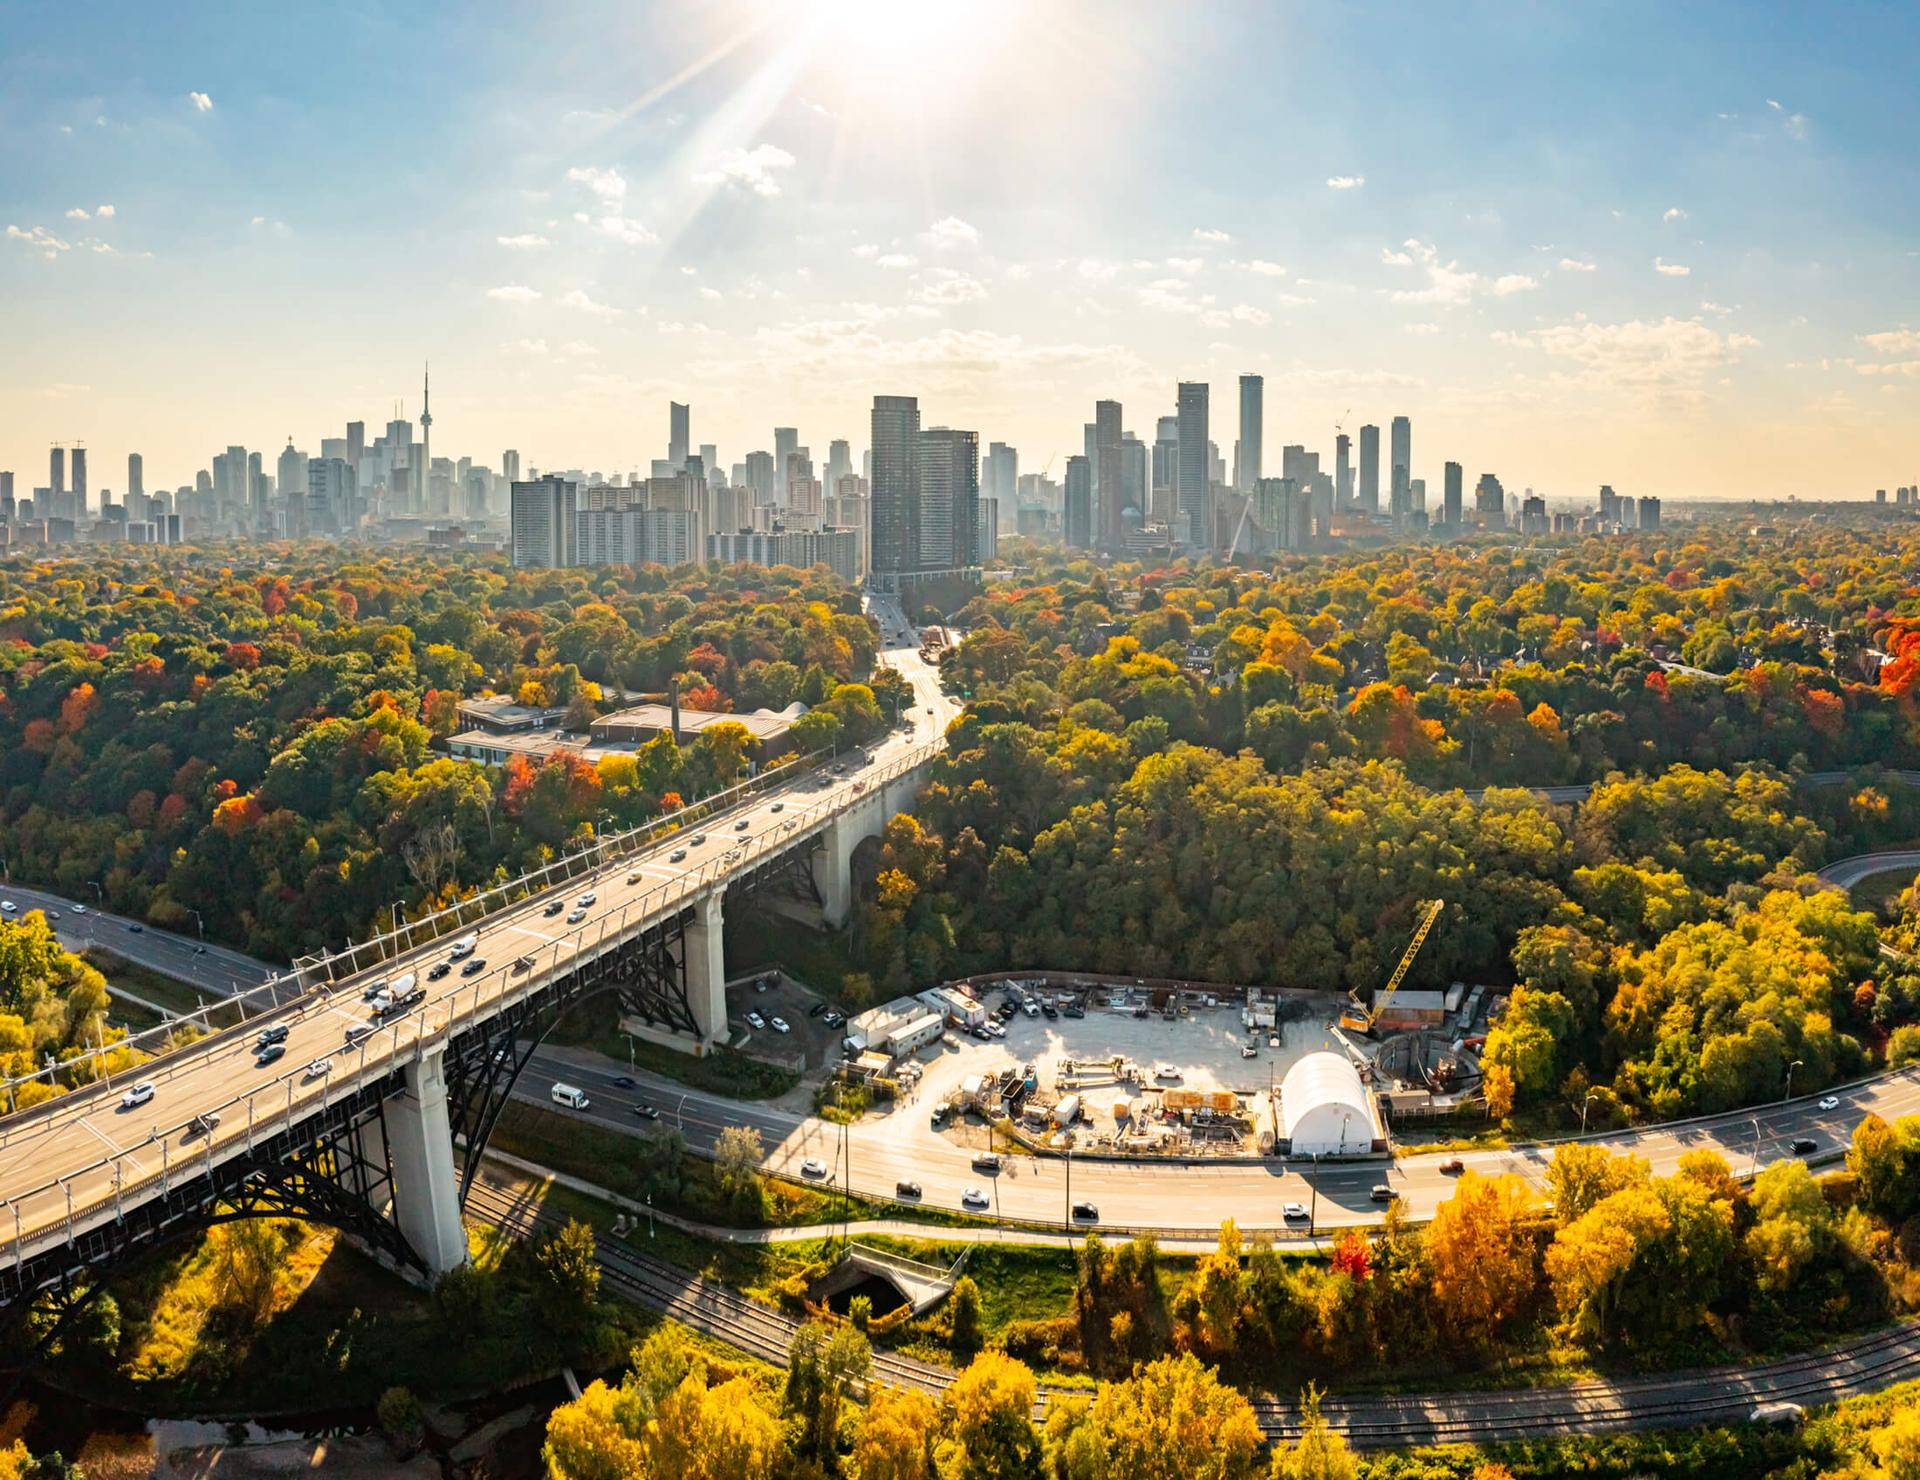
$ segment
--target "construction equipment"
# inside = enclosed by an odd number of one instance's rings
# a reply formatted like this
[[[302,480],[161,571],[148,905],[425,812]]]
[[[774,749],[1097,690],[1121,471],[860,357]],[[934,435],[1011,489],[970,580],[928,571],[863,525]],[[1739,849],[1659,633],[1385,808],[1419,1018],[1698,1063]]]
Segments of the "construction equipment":
[[[1376,1022],[1404,980],[1430,931],[1444,908],[1444,901],[1434,900],[1423,905],[1423,914],[1410,942],[1384,988],[1377,993],[1370,1008],[1362,1006],[1356,993],[1351,998],[1351,1007],[1339,1019],[1340,1028],[1370,1035]]]

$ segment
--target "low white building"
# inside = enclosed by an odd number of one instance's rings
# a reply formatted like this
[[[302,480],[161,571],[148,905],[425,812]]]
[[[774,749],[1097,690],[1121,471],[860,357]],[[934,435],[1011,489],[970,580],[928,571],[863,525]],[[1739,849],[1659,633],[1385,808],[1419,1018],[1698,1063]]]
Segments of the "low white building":
[[[1281,1092],[1281,1137],[1290,1156],[1360,1155],[1369,1152],[1385,1135],[1377,1124],[1373,1101],[1353,1064],[1342,1054],[1320,1050],[1301,1057],[1286,1073]]]

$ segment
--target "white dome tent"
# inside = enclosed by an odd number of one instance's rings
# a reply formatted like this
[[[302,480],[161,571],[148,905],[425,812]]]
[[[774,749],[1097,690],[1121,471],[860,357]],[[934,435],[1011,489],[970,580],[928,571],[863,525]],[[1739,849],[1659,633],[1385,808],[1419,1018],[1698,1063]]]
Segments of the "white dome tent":
[[[1371,1151],[1377,1135],[1372,1101],[1355,1067],[1343,1054],[1319,1050],[1303,1056],[1286,1072],[1281,1091],[1282,1132],[1292,1156],[1362,1155]]]

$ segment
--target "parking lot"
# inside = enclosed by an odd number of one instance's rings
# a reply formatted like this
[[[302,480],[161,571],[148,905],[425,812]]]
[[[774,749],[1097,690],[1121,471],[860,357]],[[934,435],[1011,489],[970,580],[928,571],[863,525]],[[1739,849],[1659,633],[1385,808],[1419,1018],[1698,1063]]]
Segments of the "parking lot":
[[[774,970],[729,985],[727,991],[728,1016],[736,1031],[735,1044],[742,1052],[783,1062],[804,1055],[804,1069],[814,1069],[841,1060],[840,1044],[845,1030],[827,1024],[825,1001]],[[776,1018],[785,1023],[788,1031],[783,1033],[773,1024]],[[759,1016],[763,1026],[754,1027],[750,1014]]]

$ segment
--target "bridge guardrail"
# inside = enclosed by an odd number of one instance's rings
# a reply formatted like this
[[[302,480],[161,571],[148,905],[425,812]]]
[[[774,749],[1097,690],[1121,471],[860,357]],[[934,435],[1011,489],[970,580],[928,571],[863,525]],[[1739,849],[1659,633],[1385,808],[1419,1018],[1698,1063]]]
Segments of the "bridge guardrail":
[[[245,1110],[245,1121],[222,1135],[206,1135],[182,1167],[199,1160],[206,1167],[248,1148],[257,1134],[293,1119],[297,1103],[311,1113],[325,1109],[336,1097],[358,1090],[370,1071],[383,1074],[404,1063],[408,1046],[416,1062],[429,1044],[454,1035],[626,942],[630,932],[646,929],[671,907],[683,906],[750,866],[755,859],[787,847],[803,834],[870,800],[868,790],[915,770],[945,749],[943,739],[914,749],[859,778],[859,789],[826,802],[798,802],[769,828],[743,836],[728,852],[677,875],[577,931],[532,952],[537,966],[515,977],[511,960],[392,1021],[386,1055],[369,1063],[369,1046],[385,1035],[379,1031],[361,1040],[351,1077],[338,1082],[331,1069],[321,1079],[308,1078],[305,1066],[296,1065],[270,1080],[156,1131],[147,1140],[51,1178],[0,1203],[0,1263],[21,1264],[27,1247],[63,1233],[70,1242],[77,1230],[156,1184],[169,1191],[175,1172],[170,1143],[203,1115],[217,1114],[225,1128],[229,1111]],[[73,1185],[111,1170],[113,1191],[75,1206]],[[264,1097],[285,1098],[283,1119],[262,1120],[254,1108]],[[70,1095],[47,1104],[69,1110],[104,1093],[95,1086],[81,1101]],[[181,1072],[188,1059],[173,1059],[148,1077],[164,1079]],[[312,1008],[314,993],[286,1005],[289,1016]],[[155,1144],[161,1148],[158,1169],[148,1169],[138,1157],[152,1157]],[[429,1030],[428,1008],[442,1006],[445,1015]],[[30,1226],[22,1207],[35,1209],[39,1215]],[[410,1023],[414,1032],[404,1046],[402,1029]],[[299,1088],[316,1086],[319,1094],[298,1095]],[[325,985],[318,990],[323,1000],[332,994]],[[122,1163],[132,1164],[135,1175],[129,1178]]]

